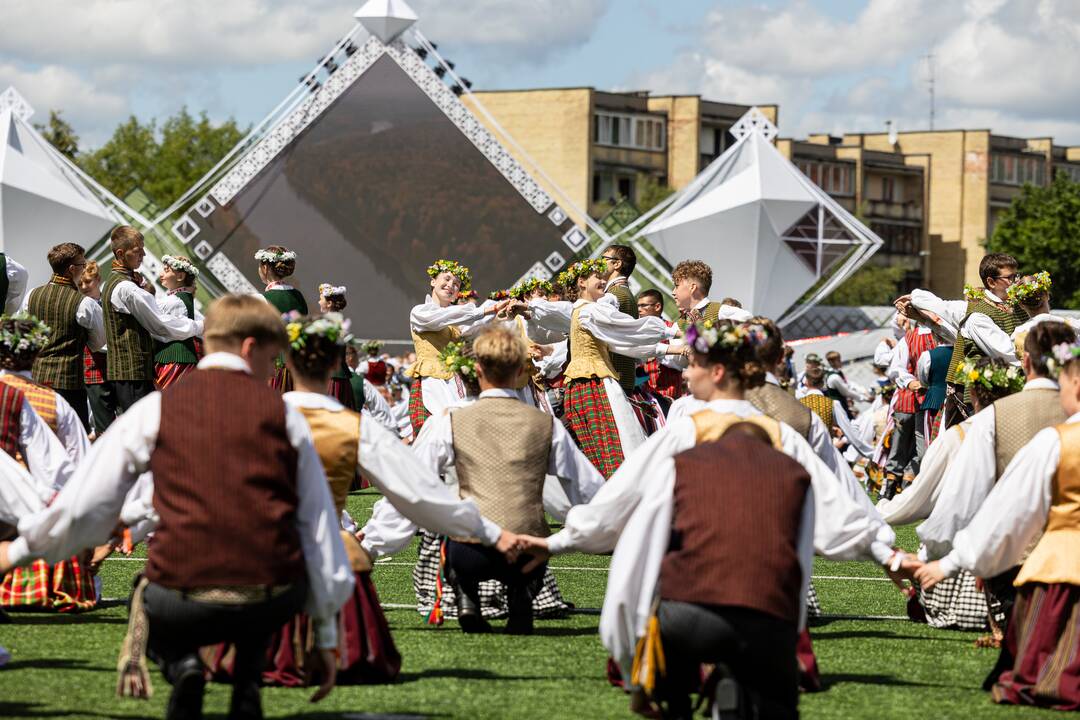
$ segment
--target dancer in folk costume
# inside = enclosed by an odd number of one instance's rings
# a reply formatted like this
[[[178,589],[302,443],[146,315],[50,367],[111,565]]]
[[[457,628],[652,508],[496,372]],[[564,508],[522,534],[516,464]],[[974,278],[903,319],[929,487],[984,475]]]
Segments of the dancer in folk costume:
[[[258,274],[265,286],[263,297],[282,315],[292,312],[308,315],[308,306],[305,298],[300,290],[284,281],[295,273],[297,253],[277,244],[256,252],[254,257],[259,263]],[[276,371],[271,380],[271,386],[284,393],[292,389],[283,354],[276,362]]]
[[[104,321],[100,305],[80,292],[78,286],[87,264],[84,248],[74,243],[63,243],[50,249],[48,258],[53,274],[48,283],[32,290],[25,301],[26,310],[51,329],[48,343],[41,349],[35,360],[32,375],[35,382],[50,387],[66,400],[74,410],[85,431],[89,432],[89,410],[83,370],[83,350],[100,351],[105,343]]]
[[[667,326],[661,318],[649,317],[637,319],[620,312],[615,306],[615,298],[605,293],[606,260],[599,259],[577,262],[560,275],[560,284],[577,295],[573,304],[533,300],[528,304],[527,317],[550,330],[565,330],[568,334],[570,360],[564,373],[568,385],[564,399],[564,412],[570,431],[585,454],[605,477],[610,477],[626,456],[644,441],[645,433],[620,386],[610,356],[614,350],[631,357],[647,358],[656,354],[658,344],[679,334],[677,328]]]
[[[347,409],[359,411],[363,406],[362,379],[360,384],[361,394],[359,405],[351,381],[353,374],[346,361],[343,347],[340,360],[336,367],[332,370],[326,391],[327,394],[336,399]],[[319,310],[323,313],[341,313],[347,305],[346,294],[347,290],[345,286],[334,286],[328,283],[323,283],[318,286],[319,302]]]
[[[260,718],[259,680],[269,638],[284,622],[305,607],[316,623],[316,667],[321,669],[322,684],[312,700],[322,699],[333,687],[336,673],[337,611],[353,591],[354,579],[338,532],[326,532],[337,524],[337,515],[307,422],[266,385],[276,358],[287,342],[278,312],[256,297],[229,295],[215,301],[207,311],[205,339],[208,353],[195,370],[165,393],[153,393],[125,412],[97,442],[67,488],[48,508],[20,522],[22,535],[12,543],[0,544],[0,568],[27,563],[33,558],[53,559],[107,540],[115,526],[129,490],[146,470],[153,470],[153,503],[160,516],[145,571],[132,596],[128,634],[119,665],[121,694],[147,698],[151,692],[146,643],[173,686],[168,713],[169,718],[201,718],[205,672],[197,654],[200,647],[224,641],[237,644],[230,717]]]
[[[18,311],[22,306],[27,289],[28,279],[28,271],[19,263],[0,251],[0,299],[3,303],[4,314],[12,314]]]
[[[918,474],[920,461],[926,447],[927,430],[921,406],[926,394],[924,386],[917,378],[917,368],[920,358],[938,345],[930,326],[913,323],[894,349],[888,375],[897,387],[892,407],[893,421],[893,432],[890,442],[889,456],[885,469],[885,483],[884,496],[890,500],[901,488],[905,471],[910,464],[914,475]]]
[[[683,394],[682,368],[678,367],[677,363],[673,363],[673,356],[664,355],[646,360],[642,364],[649,377],[648,383],[653,393],[668,399],[669,403]],[[662,318],[664,309],[664,296],[656,289],[647,289],[638,294],[636,301],[639,317],[653,316]]]
[[[1008,366],[1000,361],[984,357],[974,363],[971,374],[979,378],[976,382],[964,376],[969,387],[975,414],[945,431],[927,450],[917,476],[907,490],[890,500],[882,499],[876,506],[879,513],[892,526],[908,524],[929,518],[942,494],[943,481],[976,417],[994,402],[1019,390],[1022,386],[1017,376],[1009,377]],[[986,594],[971,573],[961,572],[958,576],[948,579],[929,588],[920,586],[908,602],[908,614],[912,619],[939,628],[955,628],[971,630],[986,630],[988,623],[1001,624],[1005,618],[1000,602]]]
[[[188,257],[165,255],[161,257],[162,267],[158,281],[167,289],[167,296],[158,304],[164,313],[193,320],[202,320],[202,315],[196,310],[194,302],[195,286],[199,271]],[[201,356],[200,340],[193,337],[180,341],[158,341],[155,356],[155,384],[159,390],[164,390],[195,368]]]
[[[455,304],[459,293],[471,287],[471,278],[469,270],[455,261],[439,260],[427,268],[431,292],[424,303],[413,307],[410,313],[410,329],[417,358],[406,373],[412,380],[409,392],[409,408],[414,437],[418,436],[421,428],[428,417],[460,402],[465,396],[464,388],[454,374],[440,360],[439,356],[449,343],[473,334],[508,304],[488,301],[478,307],[473,303]]]
[[[670,422],[630,457],[588,504],[570,509],[562,530],[547,539],[529,538],[520,549],[539,558],[570,551],[604,553],[614,550],[600,626],[601,638],[628,679],[635,648],[651,620],[663,557],[670,545],[679,453],[719,438],[728,427],[746,419],[765,428],[774,447],[795,459],[810,474],[813,518],[806,526],[813,529],[814,549],[829,558],[872,557],[896,578],[911,567],[911,560],[891,547],[896,536],[872,509],[860,504],[790,426],[767,417],[745,399],[744,391],[764,383],[765,370],[756,356],[756,348],[767,339],[763,326],[704,323],[691,325],[685,340],[694,351],[686,375],[691,394],[705,404],[704,409]],[[817,678],[808,634],[800,640],[803,671]],[[800,627],[809,571],[809,557],[800,579]],[[661,599],[672,588],[658,587]]]
[[[83,460],[90,448],[87,436],[79,417],[65,399],[53,390],[30,379],[31,370],[38,352],[45,346],[50,335],[49,329],[32,316],[17,316],[0,318],[0,384],[8,391],[14,389],[23,402],[29,405],[47,428],[51,452],[56,452],[56,440],[60,441],[67,456],[63,478],[53,482],[53,487],[62,487],[68,475]],[[94,607],[97,600],[88,554],[51,564],[39,560],[29,567],[15,569],[4,577],[0,587],[0,606],[23,609],[47,609],[65,612],[85,610]],[[48,485],[38,483],[43,495],[48,494]],[[33,468],[33,457],[26,458]],[[16,397],[4,392],[13,402]]]
[[[114,257],[109,275],[102,290],[105,331],[108,350],[106,378],[112,387],[118,413],[124,412],[139,400],[154,391],[154,340],[171,341],[201,336],[203,321],[164,313],[157,304],[152,284],[138,272],[145,255],[143,234],[131,226],[119,226],[113,230],[110,240]]]
[[[379,353],[383,346],[383,342],[379,340],[370,340],[363,343],[361,347],[365,354],[365,358],[355,367],[355,373],[363,377],[370,383],[378,388],[384,387],[390,379],[391,369],[385,360],[380,357]]]
[[[1017,596],[1002,651],[1009,661],[990,690],[996,703],[1034,705],[1062,710],[1080,711],[1080,549],[1076,530],[1080,521],[1080,346],[1074,342],[1056,344],[1047,363],[1051,374],[1058,376],[1060,401],[1067,421],[1042,430],[1018,452],[973,518],[955,537],[952,550],[945,557],[918,570],[915,577],[926,587],[963,569],[981,577],[995,577],[1021,566],[1013,582]]]
[[[0,486],[0,537],[10,538],[19,521],[45,508],[55,493],[53,489],[42,486],[27,472],[26,468],[5,452],[0,452],[0,477],[4,478]],[[0,624],[11,623],[11,618],[0,605]],[[6,656],[6,650],[0,645],[0,657]]]
[[[636,266],[636,254],[632,248],[626,245],[611,245],[606,248],[601,256],[606,266],[604,291],[616,299],[619,311],[634,318],[639,316],[636,302],[633,294],[629,287],[629,279]],[[636,390],[636,359],[615,353],[611,353],[611,364],[617,374],[620,386],[628,397]]]
[[[107,362],[106,353],[103,348],[100,352],[91,351],[89,347],[85,347],[83,353],[84,382],[89,405],[93,429],[92,437],[100,436],[116,417],[115,399],[111,385],[105,381]],[[101,279],[99,265],[94,261],[88,261],[77,285],[82,293],[101,307]]]

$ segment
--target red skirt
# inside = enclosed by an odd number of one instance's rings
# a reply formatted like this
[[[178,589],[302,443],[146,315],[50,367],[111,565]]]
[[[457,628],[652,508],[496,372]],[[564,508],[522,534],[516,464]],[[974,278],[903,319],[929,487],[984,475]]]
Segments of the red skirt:
[[[418,437],[419,433],[430,414],[423,403],[422,390],[422,378],[414,378],[410,386],[409,405],[409,414],[413,432],[413,438]]]
[[[1018,588],[1016,601],[1005,639],[1007,649],[1015,659],[1012,669],[1005,671],[991,690],[996,703],[1032,705],[1067,711],[1080,711],[1080,585],[1029,583]]]
[[[394,681],[400,672],[401,657],[394,643],[369,573],[354,573],[356,582],[354,591],[338,613],[338,668],[337,681],[338,685],[383,683]],[[306,614],[301,613],[291,619],[272,637],[262,678],[263,684],[290,687],[317,684],[319,679],[311,676],[306,661],[314,650],[314,625]],[[202,649],[201,655],[214,681],[230,683],[234,660],[234,651],[231,645],[220,644]]]
[[[163,390],[169,387],[190,371],[196,369],[196,364],[190,363],[167,363],[155,365],[155,385],[158,390]]]
[[[327,394],[339,401],[346,409],[355,410],[355,400],[351,385],[348,379],[336,378],[331,377],[328,383]]]
[[[0,585],[0,606],[15,609],[48,609],[60,612],[75,612],[92,608],[97,602],[94,580],[87,563],[82,562],[77,556],[50,566],[42,560],[35,561],[29,566],[16,568],[7,574]]]
[[[564,399],[564,417],[570,432],[584,454],[605,478],[609,478],[623,462],[624,456],[618,431],[608,399],[603,380],[593,377],[585,379],[574,379],[570,381]]]

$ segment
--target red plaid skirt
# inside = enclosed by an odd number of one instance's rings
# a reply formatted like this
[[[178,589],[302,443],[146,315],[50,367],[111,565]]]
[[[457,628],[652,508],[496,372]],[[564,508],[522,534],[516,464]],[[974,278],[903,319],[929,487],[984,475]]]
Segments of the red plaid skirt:
[[[39,559],[26,567],[16,568],[7,574],[0,585],[0,606],[21,609],[38,608],[54,610],[58,612],[71,612],[89,609],[95,606],[97,601],[93,577],[88,568],[88,564],[81,562],[78,556],[51,566]]]
[[[992,689],[992,697],[996,703],[1033,705],[1065,711],[1080,711],[1080,585],[1029,583],[1018,588],[1017,597],[1005,639],[1006,647],[1015,659],[1013,667],[1003,673]]]
[[[569,382],[564,401],[564,419],[571,434],[585,455],[607,480],[623,462],[624,456],[617,428],[602,379],[593,377],[585,379],[574,379]]]
[[[418,437],[421,429],[430,415],[423,402],[422,391],[422,378],[414,378],[410,386],[409,405],[409,415],[413,431],[413,438]]]
[[[167,363],[155,365],[155,385],[158,390],[163,390],[169,387],[190,371],[195,369],[197,365],[190,363]]]

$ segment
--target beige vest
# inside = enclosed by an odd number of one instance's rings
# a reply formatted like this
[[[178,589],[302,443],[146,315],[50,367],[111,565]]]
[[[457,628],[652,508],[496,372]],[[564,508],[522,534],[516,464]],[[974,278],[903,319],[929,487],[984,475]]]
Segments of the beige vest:
[[[593,377],[600,378],[617,378],[607,346],[599,341],[581,327],[579,317],[583,305],[572,310],[569,338],[569,351],[571,359],[564,373],[566,380],[581,379]]]
[[[461,331],[456,327],[449,327],[442,330],[433,332],[411,332],[417,360],[410,366],[407,375],[413,378],[433,377],[447,381],[453,377],[453,373],[440,359],[440,354],[450,342],[454,342],[461,338]]]
[[[1059,583],[1080,585],[1080,554],[1077,550],[1077,545],[1080,540],[1080,424],[1062,424],[1057,427],[1061,445],[1059,465],[1053,479],[1051,505],[1042,537],[1023,565],[1015,581],[1016,586],[1035,582],[1051,584]]]
[[[461,498],[473,498],[483,515],[508,531],[544,537],[549,534],[543,506],[543,486],[549,462],[553,430],[552,417],[514,398],[481,398],[472,405],[455,410],[451,414],[454,453]]]
[[[695,445],[719,440],[730,426],[742,422],[748,422],[762,427],[768,434],[775,449],[782,451],[782,446],[780,424],[777,420],[764,415],[741,417],[732,413],[719,413],[713,410],[705,409],[691,415],[696,431]]]
[[[995,449],[996,479],[1001,477],[1009,463],[1020,449],[1029,442],[1041,429],[1065,423],[1067,416],[1061,407],[1058,390],[1049,389],[1028,389],[995,401],[993,405],[995,409]]]
[[[812,411],[779,386],[766,382],[762,386],[745,391],[745,398],[769,417],[787,424],[805,439],[809,439],[812,422]]]
[[[312,433],[313,443],[323,465],[329,484],[336,511],[340,514],[345,507],[348,492],[357,473],[361,415],[347,409],[334,411],[323,408],[313,408],[301,407],[300,411],[307,421]]]

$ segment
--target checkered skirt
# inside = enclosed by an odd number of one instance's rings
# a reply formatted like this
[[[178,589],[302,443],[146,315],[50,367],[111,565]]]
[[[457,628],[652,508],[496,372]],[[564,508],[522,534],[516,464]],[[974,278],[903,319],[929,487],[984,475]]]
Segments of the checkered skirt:
[[[564,419],[572,436],[584,454],[605,478],[609,478],[623,462],[624,456],[618,431],[602,378],[571,379],[564,400]]]
[[[413,584],[417,599],[417,610],[424,617],[429,616],[435,604],[436,583],[440,570],[439,564],[441,537],[427,531],[421,531],[417,563],[413,572]],[[572,606],[563,599],[550,567],[545,573],[540,591],[533,599],[533,615],[538,618],[563,616]],[[480,604],[483,617],[490,619],[508,617],[508,607],[505,587],[497,580],[480,582]],[[441,605],[444,616],[452,619],[457,617],[456,601],[452,584],[444,582]]]
[[[89,609],[96,605],[97,599],[93,577],[86,563],[81,562],[77,556],[50,566],[40,559],[25,567],[16,568],[7,574],[0,585],[0,606],[15,609],[48,609],[60,612],[73,612]]]
[[[426,408],[423,401],[422,390],[422,378],[414,378],[411,384],[409,394],[409,416],[413,431],[413,438],[418,437],[423,425],[430,416],[430,412]]]
[[[956,577],[945,579],[929,590],[919,587],[918,598],[925,611],[927,623],[933,627],[962,629],[983,631],[988,627],[988,609],[986,595],[976,587],[976,579],[970,572],[962,571]],[[996,623],[1000,623],[1005,619],[999,602],[995,599],[992,606]]]

